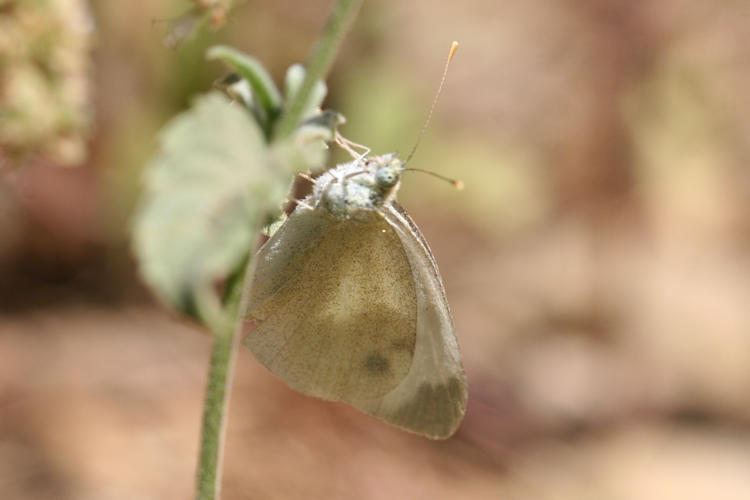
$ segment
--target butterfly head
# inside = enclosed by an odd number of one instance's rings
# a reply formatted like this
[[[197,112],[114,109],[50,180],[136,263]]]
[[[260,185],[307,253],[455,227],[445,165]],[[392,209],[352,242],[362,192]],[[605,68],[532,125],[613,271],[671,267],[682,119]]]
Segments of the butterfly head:
[[[314,207],[321,207],[336,216],[348,218],[355,216],[358,212],[377,209],[394,198],[398,189],[402,173],[404,169],[402,162],[394,153],[364,158],[342,164],[326,172],[317,179],[313,191],[312,200]]]

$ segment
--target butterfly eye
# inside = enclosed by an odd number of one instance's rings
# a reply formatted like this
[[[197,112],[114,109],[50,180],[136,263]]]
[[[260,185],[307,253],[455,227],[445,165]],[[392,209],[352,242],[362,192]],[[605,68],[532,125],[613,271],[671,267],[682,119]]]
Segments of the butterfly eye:
[[[391,187],[395,185],[398,181],[398,176],[397,172],[392,169],[388,168],[381,168],[376,172],[375,179],[376,183],[380,186],[387,187]]]

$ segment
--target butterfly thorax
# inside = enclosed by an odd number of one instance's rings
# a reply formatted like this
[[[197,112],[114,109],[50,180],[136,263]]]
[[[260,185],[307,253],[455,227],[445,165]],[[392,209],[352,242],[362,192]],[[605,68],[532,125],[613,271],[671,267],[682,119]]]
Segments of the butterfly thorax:
[[[324,209],[336,217],[347,218],[356,218],[357,213],[376,210],[394,199],[400,183],[400,177],[403,170],[402,162],[393,153],[380,156],[359,159],[339,165],[329,170],[316,179],[312,194],[309,200],[315,209]]]

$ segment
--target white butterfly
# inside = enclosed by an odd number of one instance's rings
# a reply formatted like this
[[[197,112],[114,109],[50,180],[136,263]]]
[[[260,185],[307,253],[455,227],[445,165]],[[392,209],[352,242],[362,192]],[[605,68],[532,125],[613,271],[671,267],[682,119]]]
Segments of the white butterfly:
[[[462,420],[467,403],[467,385],[455,333],[455,329],[436,262],[419,229],[395,200],[404,164],[393,154],[367,158],[363,155],[328,171],[315,180],[312,194],[303,201],[258,252],[245,319],[255,325],[244,341],[261,363],[295,389],[312,396],[344,402],[410,432],[437,439],[451,437]]]

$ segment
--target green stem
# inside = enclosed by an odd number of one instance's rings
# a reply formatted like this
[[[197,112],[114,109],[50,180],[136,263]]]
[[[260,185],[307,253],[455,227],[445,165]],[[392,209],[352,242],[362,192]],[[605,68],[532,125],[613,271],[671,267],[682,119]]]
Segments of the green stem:
[[[223,430],[226,417],[226,412],[234,353],[234,334],[226,332],[222,334],[216,332],[214,338],[210,360],[210,364],[203,416],[201,445],[198,470],[196,493],[196,500],[212,500],[219,497],[221,452],[223,445]]]
[[[204,406],[195,499],[200,500],[212,500],[220,498],[221,461],[223,449],[224,431],[228,410],[228,397],[230,392],[236,347],[243,325],[240,315],[245,293],[249,287],[249,278],[253,274],[250,268],[252,261],[245,266],[245,270],[228,283],[224,303],[224,316],[213,320],[205,318],[214,334]],[[254,240],[251,248],[256,248],[258,242]]]
[[[339,44],[350,23],[354,17],[363,0],[337,0],[332,9],[325,27],[312,52],[309,59],[304,79],[299,91],[291,103],[287,103],[276,130],[275,139],[282,139],[290,134],[295,128],[301,118],[302,113],[317,80],[324,80],[337,52]]]

